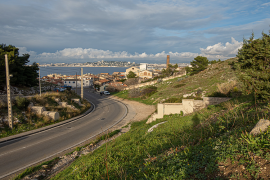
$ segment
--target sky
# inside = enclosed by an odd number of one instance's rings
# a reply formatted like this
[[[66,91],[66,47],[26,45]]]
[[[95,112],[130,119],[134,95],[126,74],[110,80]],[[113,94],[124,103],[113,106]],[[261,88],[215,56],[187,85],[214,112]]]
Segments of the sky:
[[[266,0],[192,0],[7,0],[0,0],[0,44],[12,45],[18,47],[20,55],[27,53],[30,54],[30,63],[36,62],[41,64],[48,63],[68,63],[104,61],[127,61],[139,63],[165,63],[167,55],[170,55],[170,63],[188,63],[198,56],[206,56],[209,60],[218,59],[224,60],[236,56],[238,49],[242,47],[243,38],[248,39],[253,31],[256,38],[260,38],[262,32],[269,34],[270,26],[270,2]]]

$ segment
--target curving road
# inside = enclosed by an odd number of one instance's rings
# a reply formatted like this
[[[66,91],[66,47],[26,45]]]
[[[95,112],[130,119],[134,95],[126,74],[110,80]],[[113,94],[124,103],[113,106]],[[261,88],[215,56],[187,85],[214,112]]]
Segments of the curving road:
[[[88,99],[95,106],[94,110],[90,113],[69,123],[68,123],[48,129],[44,131],[6,141],[0,140],[0,179],[12,174],[27,167],[53,156],[79,144],[104,131],[111,127],[125,117],[127,113],[127,109],[125,105],[119,102],[105,96],[101,96],[97,94],[90,93],[86,89],[84,92],[84,98]]]

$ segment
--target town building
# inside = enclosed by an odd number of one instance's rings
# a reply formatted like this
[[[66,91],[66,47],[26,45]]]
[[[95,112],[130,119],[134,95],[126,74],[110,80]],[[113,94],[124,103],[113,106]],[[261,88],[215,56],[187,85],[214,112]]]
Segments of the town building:
[[[77,87],[80,88],[81,86],[81,79],[65,79],[64,81],[64,85],[67,86],[71,86],[72,88],[76,88],[76,80],[77,82]],[[83,78],[83,87],[89,87],[93,86],[93,80],[89,78]]]
[[[131,67],[127,69],[126,70],[125,76],[127,76],[130,71],[134,72],[138,77],[138,74],[140,70],[141,69],[139,69],[136,67]]]

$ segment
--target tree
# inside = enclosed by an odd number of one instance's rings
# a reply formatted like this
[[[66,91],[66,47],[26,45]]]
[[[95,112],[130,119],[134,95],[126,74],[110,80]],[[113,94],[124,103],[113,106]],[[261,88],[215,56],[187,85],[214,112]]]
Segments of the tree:
[[[208,57],[198,56],[191,62],[192,68],[191,76],[192,75],[199,73],[201,71],[205,70],[207,67],[209,63],[209,60],[206,58]]]
[[[162,69],[162,72],[163,76],[169,76],[174,75],[172,74],[178,71],[174,70],[178,68],[178,64],[176,63],[175,65],[169,64],[168,63],[168,67],[166,69]]]
[[[21,56],[19,56],[19,49],[14,46],[11,45],[7,46],[5,44],[1,44],[0,47],[0,87],[2,84],[2,88],[5,86],[6,82],[5,60],[5,54],[8,54],[9,69],[9,73],[13,75],[13,76],[10,80],[11,85],[28,86],[28,87],[32,86],[36,86],[38,83],[38,79],[37,81],[38,76],[37,69],[38,71],[38,66],[35,62],[30,66],[25,65],[30,61],[28,60],[30,56],[29,54],[24,54]]]
[[[270,34],[268,35],[262,32],[262,37],[258,39],[254,39],[254,34],[253,32],[249,40],[244,39],[242,48],[238,52],[238,61],[234,64],[234,68],[235,68],[241,71],[240,78],[244,85],[246,89],[247,94],[254,93],[257,98],[265,100],[270,100],[270,43]]]
[[[193,71],[192,70],[189,66],[188,66],[186,66],[185,69],[187,74]]]
[[[127,78],[135,78],[136,76],[136,74],[134,72],[130,71],[129,72],[127,76]]]
[[[216,63],[221,62],[220,58],[218,61],[216,60],[209,61],[209,62],[211,65]]]

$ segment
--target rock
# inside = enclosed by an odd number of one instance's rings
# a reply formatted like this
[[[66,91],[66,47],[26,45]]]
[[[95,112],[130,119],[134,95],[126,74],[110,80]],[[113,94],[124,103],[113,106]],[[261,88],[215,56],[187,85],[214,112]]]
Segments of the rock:
[[[57,103],[61,102],[60,98],[55,98],[55,100]]]
[[[260,119],[258,123],[256,125],[251,131],[250,134],[257,135],[257,134],[261,134],[261,132],[263,132],[267,130],[268,126],[270,126],[270,122],[269,120],[261,119]]]
[[[66,107],[71,109],[78,110],[75,106],[71,105],[67,105]]]
[[[44,111],[46,111],[45,107],[39,106],[32,106],[31,109],[34,113],[41,115],[43,112]]]
[[[67,107],[68,103],[66,102],[59,102],[59,105],[63,107]]]
[[[60,117],[59,113],[57,112],[47,111],[43,111],[42,115],[49,117],[55,121],[59,119]]]
[[[44,169],[48,168],[48,165],[42,165],[42,168],[46,168]]]
[[[156,129],[159,125],[164,123],[167,122],[167,121],[163,122],[162,122],[155,125],[148,129],[148,132],[152,132],[155,127]]]

